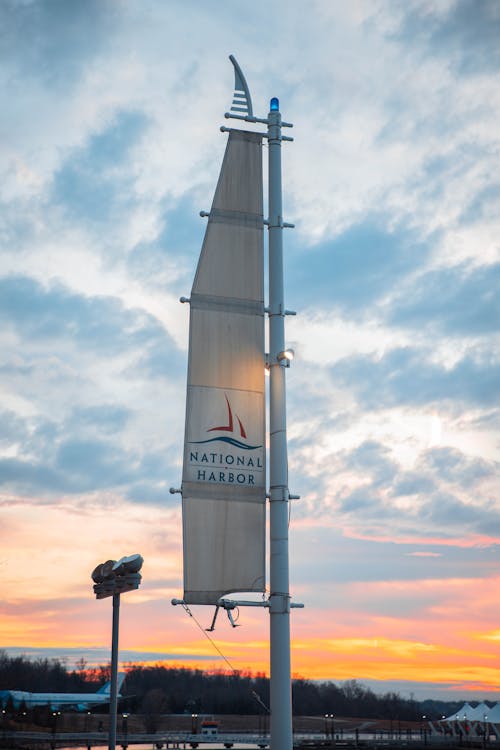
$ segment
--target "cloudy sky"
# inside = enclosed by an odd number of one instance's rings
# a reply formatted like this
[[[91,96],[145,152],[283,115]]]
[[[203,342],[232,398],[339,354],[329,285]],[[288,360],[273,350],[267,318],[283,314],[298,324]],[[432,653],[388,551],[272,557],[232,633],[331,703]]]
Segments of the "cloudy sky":
[[[297,225],[286,234],[286,305],[300,313],[287,321],[287,336],[297,355],[288,377],[290,482],[301,500],[293,503],[290,532],[292,594],[307,607],[293,614],[293,672],[314,679],[351,680],[420,697],[499,698],[500,504],[498,486],[500,360],[499,307],[500,5],[493,0],[287,0],[220,3],[208,0],[3,0],[0,4],[1,53],[0,224],[0,570],[1,576],[0,645],[12,652],[103,662],[109,657],[111,606],[93,598],[89,573],[101,560],[139,551],[145,557],[143,586],[122,601],[121,642],[123,659],[224,667],[217,653],[188,616],[168,602],[182,593],[180,498],[167,490],[180,482],[185,390],[188,310],[177,299],[189,293],[205,226],[198,211],[209,209],[227,136],[218,131],[232,99],[233,72],[227,55],[235,54],[250,84],[256,114],[266,116],[270,96],[279,96],[284,119],[294,123],[294,143],[283,147],[285,219]],[[237,631],[222,620],[215,634],[217,644],[236,669],[267,669],[268,615],[252,609],[242,613]],[[206,627],[213,612],[198,606],[195,615]]]

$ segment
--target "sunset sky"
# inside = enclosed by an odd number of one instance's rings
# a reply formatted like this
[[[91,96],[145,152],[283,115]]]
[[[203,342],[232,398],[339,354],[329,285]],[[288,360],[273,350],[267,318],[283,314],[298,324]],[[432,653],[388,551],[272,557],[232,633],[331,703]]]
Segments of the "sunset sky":
[[[288,373],[290,490],[302,498],[292,504],[290,529],[291,591],[306,606],[292,615],[293,674],[314,679],[358,680],[381,692],[392,689],[406,696],[500,700],[499,294],[500,180],[500,4],[494,0],[253,0],[178,0],[3,0],[0,4],[1,51],[0,226],[0,575],[0,646],[9,653],[64,658],[70,668],[82,656],[91,664],[109,661],[111,604],[93,598],[90,573],[99,562],[139,551],[145,558],[142,587],[122,598],[120,643],[122,660],[220,668],[228,667],[192,619],[169,600],[182,595],[180,496],[168,492],[180,483],[185,399],[188,309],[177,300],[189,294],[205,227],[198,211],[209,210],[227,137],[219,132],[233,93],[233,71],[227,55],[234,53],[247,77],[257,116],[266,116],[270,97],[279,96],[284,119],[294,123],[294,142],[283,149],[285,219],[297,226],[285,234],[287,306],[299,314],[287,320],[287,338],[297,355]],[[235,669],[268,671],[268,615],[264,610],[242,610],[237,630],[222,615],[212,637]],[[211,608],[192,607],[198,622],[207,628],[213,615]]]

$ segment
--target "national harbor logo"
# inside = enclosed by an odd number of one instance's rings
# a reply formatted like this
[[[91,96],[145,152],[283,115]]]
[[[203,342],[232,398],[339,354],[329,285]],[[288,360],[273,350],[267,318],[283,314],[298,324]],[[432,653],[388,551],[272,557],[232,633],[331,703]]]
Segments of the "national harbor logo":
[[[193,480],[229,484],[256,486],[263,484],[263,445],[252,445],[247,438],[247,431],[239,415],[234,413],[228,395],[224,393],[227,410],[226,423],[206,428],[207,437],[201,440],[189,441],[189,445],[201,447],[189,449],[189,463],[194,472]]]

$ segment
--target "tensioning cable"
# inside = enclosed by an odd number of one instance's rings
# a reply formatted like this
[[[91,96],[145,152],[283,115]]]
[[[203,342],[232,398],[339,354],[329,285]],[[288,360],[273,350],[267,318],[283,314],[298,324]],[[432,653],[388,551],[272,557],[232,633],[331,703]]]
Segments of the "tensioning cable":
[[[196,625],[220,656],[226,663],[235,675],[239,674],[237,669],[233,666],[229,660],[223,653],[219,647],[203,627],[194,615],[187,604],[183,602],[182,607],[186,613],[190,616]],[[256,691],[251,690],[251,695],[268,714],[270,714],[270,709],[263,701]]]

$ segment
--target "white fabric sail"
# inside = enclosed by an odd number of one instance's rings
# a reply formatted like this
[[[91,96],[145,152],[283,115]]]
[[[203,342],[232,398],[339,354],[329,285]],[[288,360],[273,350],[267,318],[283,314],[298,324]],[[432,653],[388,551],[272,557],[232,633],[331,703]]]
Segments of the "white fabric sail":
[[[190,298],[190,333],[182,495],[183,519],[184,602],[196,604],[216,604],[219,597],[231,592],[262,592],[265,588],[265,418],[264,349],[262,143],[260,134],[231,130],[229,137]]]

